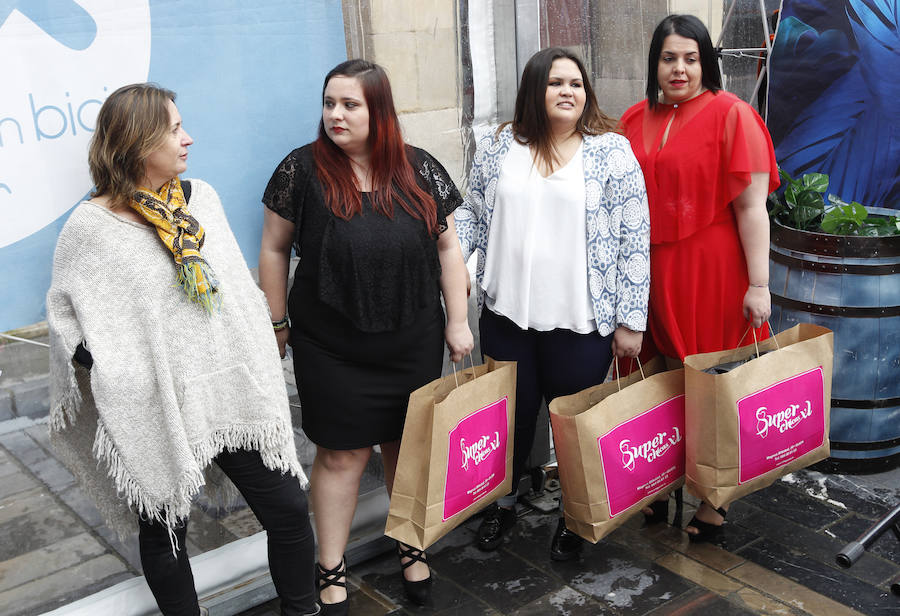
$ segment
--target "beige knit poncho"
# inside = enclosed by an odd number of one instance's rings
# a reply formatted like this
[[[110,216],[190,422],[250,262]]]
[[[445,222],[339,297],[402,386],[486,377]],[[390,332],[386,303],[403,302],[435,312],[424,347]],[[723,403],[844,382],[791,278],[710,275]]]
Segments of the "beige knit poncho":
[[[173,256],[161,243],[154,228],[123,219],[100,205],[85,201],[75,209],[59,236],[54,258],[52,282],[46,299],[50,334],[51,440],[59,455],[94,500],[109,525],[121,533],[136,530],[136,513],[169,525],[189,513],[191,502],[202,486],[214,494],[229,483],[212,460],[223,449],[245,448],[259,451],[266,467],[294,475],[305,487],[307,480],[297,459],[284,378],[265,298],[254,282],[226,220],[219,198],[209,184],[193,179],[189,209],[208,234],[202,252],[218,278],[223,299],[220,312],[210,315],[198,304],[191,302],[176,284]],[[95,362],[90,372],[72,361],[74,350],[83,339]]]

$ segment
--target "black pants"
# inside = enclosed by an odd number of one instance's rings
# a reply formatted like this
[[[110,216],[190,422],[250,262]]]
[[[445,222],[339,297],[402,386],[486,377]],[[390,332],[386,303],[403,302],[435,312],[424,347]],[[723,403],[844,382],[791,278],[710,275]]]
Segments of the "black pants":
[[[523,330],[507,318],[483,308],[479,323],[481,350],[496,360],[517,361],[517,371],[512,498],[503,497],[498,503],[504,506],[514,505],[517,486],[533,444],[538,413],[543,398],[549,403],[553,398],[574,393],[603,382],[612,360],[612,334],[604,337],[597,332],[583,334],[563,329],[547,331]]]
[[[257,451],[238,450],[233,452],[223,451],[213,460],[237,487],[268,534],[268,560],[273,583],[280,598],[282,616],[299,616],[316,612],[314,581],[314,538],[309,520],[306,496],[296,478],[265,467]],[[146,579],[163,616],[198,616],[199,605],[185,545],[188,524],[186,519],[174,529],[179,548],[176,557],[165,525],[139,520],[139,542],[141,561]]]

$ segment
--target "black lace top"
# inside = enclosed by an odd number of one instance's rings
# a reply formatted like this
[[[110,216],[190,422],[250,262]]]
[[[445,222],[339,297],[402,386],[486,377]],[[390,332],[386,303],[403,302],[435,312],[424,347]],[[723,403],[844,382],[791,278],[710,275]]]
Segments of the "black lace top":
[[[438,257],[436,237],[429,233],[424,222],[408,214],[400,204],[394,204],[393,219],[380,214],[373,209],[367,193],[363,193],[363,212],[347,221],[335,216],[326,205],[322,189],[316,174],[311,144],[291,151],[277,167],[264,191],[263,202],[266,207],[295,224],[294,248],[301,259],[295,275],[295,282],[316,290],[319,299],[348,318],[362,331],[375,332],[396,330],[411,322],[418,311],[439,299],[439,279],[441,271]],[[422,149],[410,147],[410,159],[421,187],[431,194],[437,205],[437,219],[441,233],[447,229],[446,219],[463,200],[446,171],[438,161]]]

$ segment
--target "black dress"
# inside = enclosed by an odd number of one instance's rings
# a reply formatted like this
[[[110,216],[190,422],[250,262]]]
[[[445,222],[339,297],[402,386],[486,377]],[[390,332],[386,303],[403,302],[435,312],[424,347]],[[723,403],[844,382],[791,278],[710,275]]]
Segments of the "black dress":
[[[363,212],[346,221],[334,215],[327,206],[316,174],[311,144],[292,151],[275,170],[262,199],[266,207],[295,224],[294,247],[300,259],[288,300],[295,371],[301,403],[303,429],[312,442],[330,449],[354,449],[400,439],[410,392],[440,376],[443,353],[444,316],[440,301],[440,269],[436,237],[429,233],[424,222],[410,215],[396,202],[392,219],[373,210],[367,194],[363,192]],[[440,231],[447,229],[446,218],[463,200],[444,168],[424,150],[409,147],[409,157],[421,187],[434,197]]]

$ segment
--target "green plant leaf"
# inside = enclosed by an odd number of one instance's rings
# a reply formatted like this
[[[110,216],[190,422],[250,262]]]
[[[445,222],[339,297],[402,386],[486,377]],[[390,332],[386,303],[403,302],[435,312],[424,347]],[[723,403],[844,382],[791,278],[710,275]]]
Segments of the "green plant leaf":
[[[819,209],[820,214],[824,207],[824,200],[820,193],[804,191],[797,194],[797,206],[802,207]]]
[[[787,205],[789,209],[797,206],[797,198],[799,190],[797,186],[792,183],[786,188],[784,195],[784,200]]]
[[[871,225],[862,225],[859,235],[869,237],[876,237],[880,235],[878,227]]]
[[[820,173],[807,173],[802,176],[802,183],[803,187],[823,194],[827,189],[829,184],[829,179],[828,175]]]
[[[830,203],[835,206],[844,206],[849,205],[848,203],[836,195],[832,194],[828,194],[827,198]]]
[[[825,214],[821,223],[821,228],[825,233],[835,234],[839,233],[839,228],[844,222],[843,214],[840,208],[834,208]]]
[[[868,213],[865,207],[857,202],[853,202],[847,206],[843,206],[843,207],[849,216],[860,223],[866,220]]]
[[[853,204],[835,206],[825,214],[822,220],[821,229],[828,233],[843,235],[860,235],[863,229],[866,213],[863,207],[862,212],[863,218],[859,218],[860,213],[858,209],[854,208]]]

